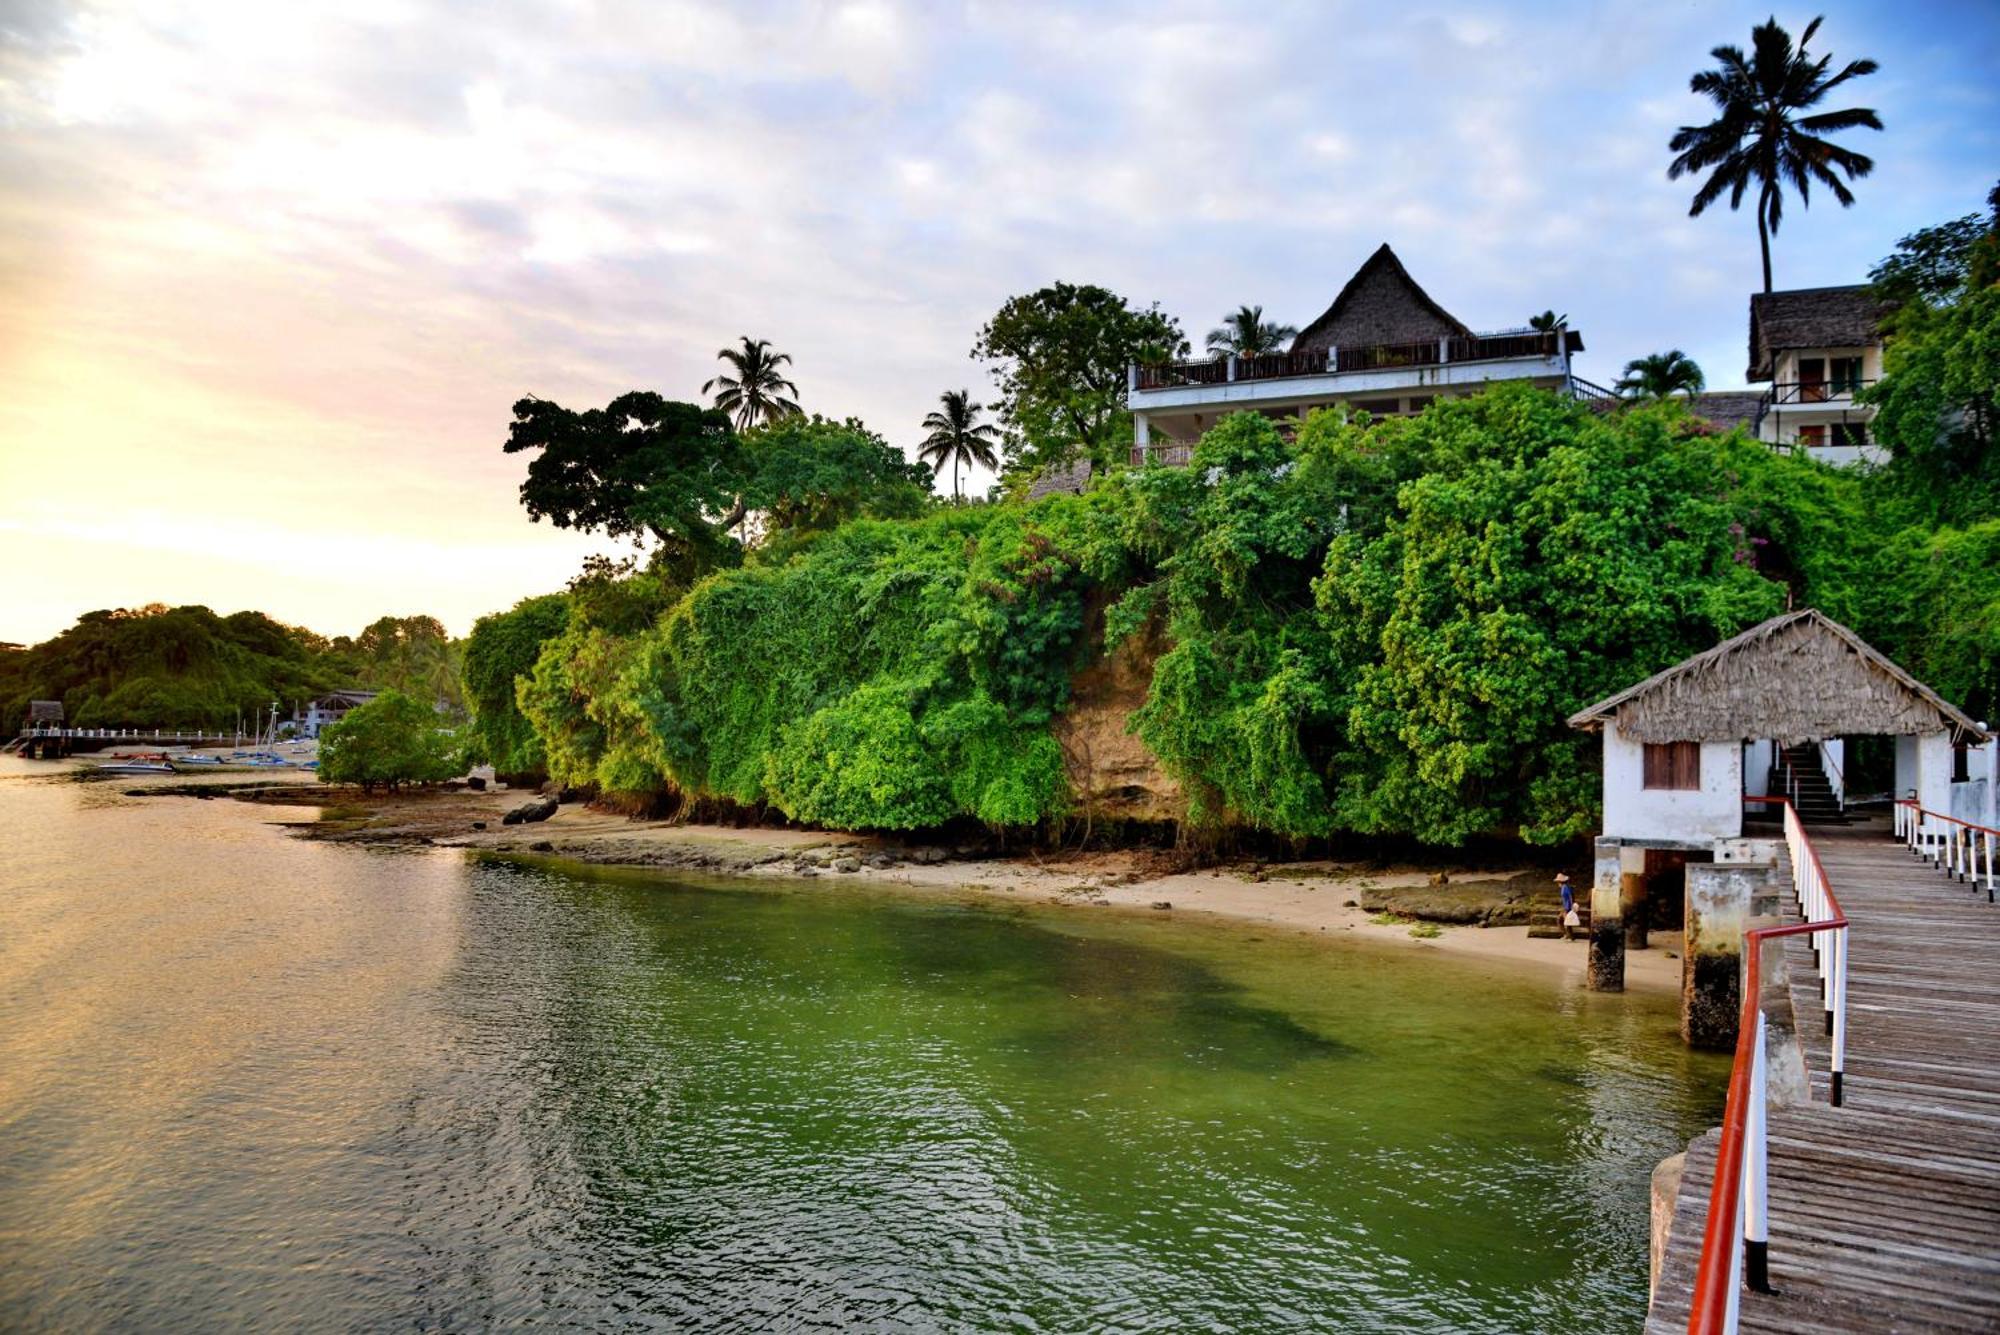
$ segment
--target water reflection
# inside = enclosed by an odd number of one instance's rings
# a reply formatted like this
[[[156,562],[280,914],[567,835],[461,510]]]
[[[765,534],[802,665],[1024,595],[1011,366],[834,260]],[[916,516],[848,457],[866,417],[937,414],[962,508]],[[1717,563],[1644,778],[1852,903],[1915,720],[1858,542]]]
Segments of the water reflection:
[[[1601,1330],[1636,1327],[1644,1305],[1646,1173],[1716,1113],[1720,1064],[1683,1053],[1663,1005],[1572,994],[1423,956],[1243,936],[1176,923],[919,903],[822,888],[732,888],[291,842],[236,803],[140,802],[25,781],[0,771],[0,819],[43,832],[42,855],[0,901],[0,1304],[7,1326],[471,1328],[516,1324],[765,1328]]]

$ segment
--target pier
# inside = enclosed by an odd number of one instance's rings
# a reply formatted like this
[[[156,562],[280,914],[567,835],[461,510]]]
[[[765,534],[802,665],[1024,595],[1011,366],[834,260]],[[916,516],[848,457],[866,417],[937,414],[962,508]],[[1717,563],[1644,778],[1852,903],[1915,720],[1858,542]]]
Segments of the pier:
[[[1783,977],[1744,1001],[1744,1028],[1725,1126],[1695,1141],[1687,1155],[1646,1331],[1651,1335],[1685,1331],[2000,1331],[2000,905],[1995,904],[2000,831],[1898,802],[1893,826],[1827,831],[1789,841],[1794,884],[1822,876],[1826,910],[1801,904],[1771,928],[1763,962]],[[1815,920],[1823,927],[1844,916],[1844,930],[1806,932]],[[1788,1090],[1784,1066],[1805,1076]],[[1813,870],[1800,876],[1800,848]]]
[[[123,728],[30,727],[0,747],[0,754],[17,754],[29,759],[53,759],[75,754],[99,751],[117,746],[194,747],[240,746],[256,739],[238,731]]]

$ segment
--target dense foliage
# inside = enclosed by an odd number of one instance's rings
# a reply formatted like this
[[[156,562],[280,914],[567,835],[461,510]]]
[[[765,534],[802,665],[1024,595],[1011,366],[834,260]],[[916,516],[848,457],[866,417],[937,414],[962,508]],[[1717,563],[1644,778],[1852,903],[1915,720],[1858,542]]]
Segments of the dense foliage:
[[[473,761],[491,764],[502,775],[529,775],[545,770],[546,759],[542,741],[531,723],[516,705],[516,680],[532,672],[546,642],[562,634],[568,623],[568,601],[560,594],[524,599],[509,611],[485,616],[476,622],[466,644],[462,668],[464,695],[474,717],[468,732],[468,750]]]
[[[1300,838],[1360,830],[1452,843],[1493,831],[1557,841],[1589,829],[1597,818],[1593,746],[1563,723],[1571,711],[1794,603],[1820,605],[1977,710],[1991,697],[2000,661],[1994,556],[2000,520],[1945,530],[1914,522],[1897,469],[1848,474],[1705,427],[1672,402],[1603,414],[1527,387],[1440,402],[1412,419],[1315,412],[1291,436],[1253,413],[1227,418],[1200,441],[1189,468],[1119,469],[1083,495],[847,523],[752,549],[742,564],[714,571],[599,569],[570,588],[561,632],[542,635],[532,670],[516,673],[517,702],[560,782],[767,806],[799,820],[846,828],[914,828],[967,817],[999,826],[1035,826],[1074,808],[1065,759],[1052,731],[1077,672],[1127,640],[1151,656],[1151,685],[1131,727],[1186,794],[1190,830],[1248,827]]]
[[[434,783],[453,778],[463,770],[463,747],[455,728],[432,706],[391,689],[355,709],[325,730],[319,741],[319,774],[329,782],[358,784],[368,791],[381,787],[394,788],[413,783]]]
[[[1007,432],[1006,449],[1009,477],[1022,480],[1047,467],[1065,464],[1081,453],[1105,466],[1122,463],[1132,435],[1124,401],[1130,364],[1185,356],[1189,346],[1177,322],[1154,306],[1140,310],[1101,286],[1059,283],[1008,300],[977,335],[971,355],[989,364],[1001,391],[1000,413]]]
[[[0,656],[0,720],[10,727],[24,719],[30,699],[60,700],[70,725],[89,727],[233,727],[277,702],[284,713],[311,696],[336,688],[395,689],[455,706],[459,700],[456,647],[433,617],[383,617],[354,637],[327,638],[249,610],[223,616],[201,606],[170,608],[158,604],[134,609],[93,611],[48,642]]]

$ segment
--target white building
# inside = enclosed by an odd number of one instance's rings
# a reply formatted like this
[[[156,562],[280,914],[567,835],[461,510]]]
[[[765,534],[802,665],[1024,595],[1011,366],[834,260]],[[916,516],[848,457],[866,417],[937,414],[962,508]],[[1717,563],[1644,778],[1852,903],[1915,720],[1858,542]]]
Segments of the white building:
[[[312,700],[295,719],[300,737],[318,738],[324,728],[340,720],[351,710],[376,698],[377,691],[344,690],[332,692]]]
[[[1881,461],[1885,456],[1869,434],[1875,408],[1855,402],[1857,392],[1881,379],[1883,344],[1880,325],[1888,309],[1867,285],[1857,285],[1762,293],[1751,297],[1748,380],[1770,383],[1759,406],[1753,435],[1772,443],[1798,446],[1814,457],[1835,465]]]
[[[1360,267],[1325,312],[1299,333],[1288,351],[1253,357],[1225,357],[1129,368],[1128,395],[1136,426],[1132,460],[1184,464],[1199,437],[1227,414],[1251,409],[1276,418],[1296,418],[1315,408],[1344,404],[1378,415],[1415,413],[1438,397],[1473,393],[1493,381],[1521,381],[1593,397],[1609,397],[1608,392],[1571,376],[1571,356],[1584,348],[1579,334],[1561,325],[1546,331],[1524,327],[1478,334],[1441,307],[1415,283],[1386,243]]]
[[[1944,814],[1990,812],[1994,793],[1993,752],[1986,729],[1839,624],[1811,608],[1774,618],[1571,716],[1571,726],[1603,733],[1603,838],[1632,846],[1707,852],[1742,835],[1747,797],[1778,791],[1792,800],[1804,819],[1836,819],[1848,800],[1845,739],[1864,736],[1894,737],[1893,794]]]

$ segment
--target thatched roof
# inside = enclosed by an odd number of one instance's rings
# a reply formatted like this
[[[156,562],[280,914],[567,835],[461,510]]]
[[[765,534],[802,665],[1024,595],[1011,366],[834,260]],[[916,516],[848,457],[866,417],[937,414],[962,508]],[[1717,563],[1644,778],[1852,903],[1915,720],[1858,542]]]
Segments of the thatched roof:
[[[1082,494],[1092,477],[1093,465],[1089,457],[1080,457],[1067,465],[1051,466],[1042,470],[1031,483],[1028,492],[1028,500],[1034,500],[1053,493]]]
[[[1708,422],[1724,433],[1742,425],[1747,430],[1754,430],[1766,396],[1762,391],[1716,391],[1693,394],[1688,401],[1689,412]]]
[[[1293,352],[1340,346],[1354,347],[1404,343],[1448,337],[1470,337],[1473,331],[1442,308],[1412,278],[1386,242],[1352,276],[1328,309],[1293,339]]]
[[[64,719],[64,706],[61,700],[30,700],[29,705],[29,720],[34,723],[61,723]]]
[[[1843,626],[1812,608],[1773,618],[1570,716],[1570,726],[1593,731],[1614,719],[1622,735],[1644,742],[1741,740],[1771,738],[1787,745],[1848,735],[1928,734],[1948,729],[1960,740],[1983,741],[1987,735],[1979,725]]]
[[[1853,285],[1753,294],[1750,305],[1748,380],[1771,380],[1775,354],[1784,350],[1870,346],[1879,340],[1880,323],[1890,308],[1866,285]]]

